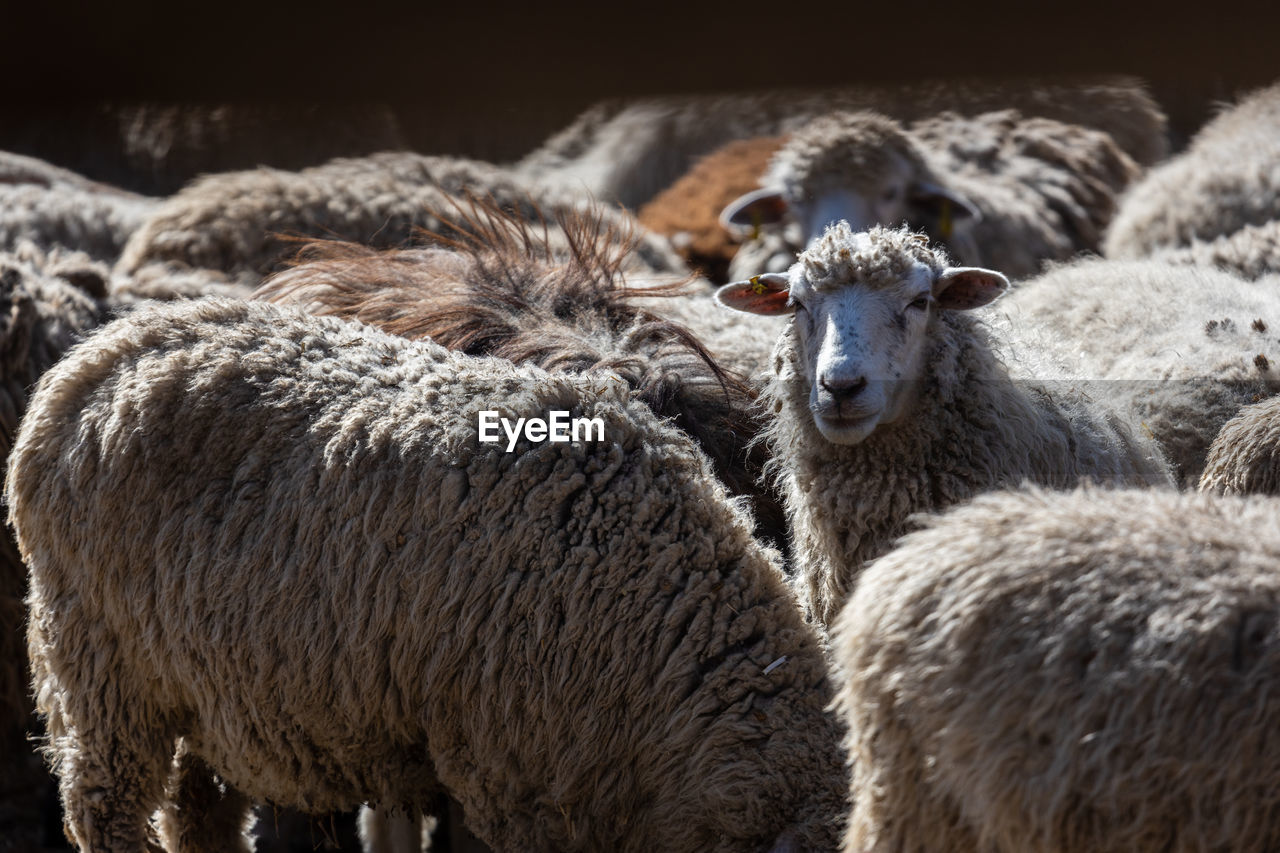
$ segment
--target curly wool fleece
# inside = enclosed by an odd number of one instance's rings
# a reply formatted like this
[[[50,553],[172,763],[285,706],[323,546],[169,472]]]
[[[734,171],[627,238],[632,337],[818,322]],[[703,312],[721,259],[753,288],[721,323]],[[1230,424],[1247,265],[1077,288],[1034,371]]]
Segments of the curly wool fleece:
[[[460,802],[472,830],[495,850],[746,850],[789,837],[811,848],[833,850],[845,812],[846,775],[822,651],[785,588],[776,555],[753,542],[750,520],[732,503],[688,438],[662,422],[613,380],[549,374],[274,305],[212,298],[161,305],[116,321],[72,352],[42,380],[11,459],[7,490],[17,537],[32,572],[30,651],[70,831],[80,849],[142,849],[151,811],[164,805],[175,737],[181,736],[207,789],[211,767],[241,803],[245,797],[319,812],[369,803],[420,807],[443,790]],[[513,454],[477,440],[477,412],[488,408],[512,419],[560,410],[605,420],[606,442],[520,443]],[[179,835],[230,850],[243,843],[207,830],[224,801],[169,809]]]

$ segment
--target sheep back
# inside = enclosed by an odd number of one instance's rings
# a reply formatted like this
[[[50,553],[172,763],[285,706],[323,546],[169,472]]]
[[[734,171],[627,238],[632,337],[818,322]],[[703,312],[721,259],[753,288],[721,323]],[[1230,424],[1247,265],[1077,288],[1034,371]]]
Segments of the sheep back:
[[[926,524],[865,572],[836,625],[834,651],[840,671],[837,706],[847,719],[855,801],[845,851],[1001,851],[1268,850],[1280,845],[1277,723],[1280,719],[1280,695],[1273,683],[1280,660],[1280,502],[1146,490],[1106,491],[1086,488],[1067,493],[1031,491],[985,495]]]

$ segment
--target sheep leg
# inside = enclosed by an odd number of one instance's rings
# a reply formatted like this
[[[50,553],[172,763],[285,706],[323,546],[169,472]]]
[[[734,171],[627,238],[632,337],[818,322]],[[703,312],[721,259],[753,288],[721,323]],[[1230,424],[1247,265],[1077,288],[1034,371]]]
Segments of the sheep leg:
[[[213,853],[217,851],[233,851],[237,853],[252,853],[252,844],[248,832],[252,804],[247,797],[225,783],[220,784],[211,768],[201,759],[180,746],[175,763],[168,800],[161,818],[160,829],[165,848],[172,853]]]
[[[163,853],[151,832],[149,817],[162,804],[166,777],[173,752],[173,738],[153,733],[138,733],[126,725],[101,727],[106,731],[70,730],[61,738],[59,768],[65,832],[80,853],[136,853],[141,850]],[[130,732],[127,740],[116,732]]]

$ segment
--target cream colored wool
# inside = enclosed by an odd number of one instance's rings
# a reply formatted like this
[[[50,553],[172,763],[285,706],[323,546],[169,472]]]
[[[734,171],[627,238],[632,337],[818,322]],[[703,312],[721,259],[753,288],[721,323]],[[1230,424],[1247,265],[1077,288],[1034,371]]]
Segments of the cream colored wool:
[[[865,571],[835,627],[833,654],[839,664],[837,706],[848,724],[854,804],[844,848],[849,853],[940,851],[999,853],[1191,853],[1195,851],[1266,851],[1280,848],[1280,693],[1276,681],[1280,660],[1280,500],[1228,498],[1163,491],[1082,489],[1064,494],[1033,490],[984,495],[925,524]]]
[[[1110,484],[1170,485],[1169,471],[1154,444],[1111,410],[1096,403],[1072,383],[1044,383],[1013,379],[983,326],[966,312],[930,308],[921,374],[900,379],[917,383],[913,410],[899,421],[879,426],[858,444],[840,445],[828,441],[817,428],[809,407],[810,393],[794,318],[783,327],[774,354],[773,376],[761,397],[768,411],[776,412],[766,430],[791,529],[798,596],[812,617],[824,626],[834,619],[867,562],[886,552],[909,527],[914,513],[939,510],[983,492],[1028,482],[1067,488],[1086,478]],[[833,288],[884,288],[921,266],[935,276],[948,266],[946,255],[923,244],[910,231],[873,228],[863,249],[843,222],[828,229],[800,258],[789,274],[794,288],[799,277]]]
[[[1063,366],[1062,377],[1081,382],[1091,395],[1125,413],[1160,443],[1181,485],[1193,488],[1201,475],[1209,447],[1225,423],[1243,406],[1280,391],[1280,278],[1251,282],[1218,270],[1164,263],[1158,260],[1118,261],[1088,259],[1056,268],[1020,286],[991,307],[992,323],[1008,318],[1007,335],[1028,338],[1041,353],[1052,354]]]
[[[580,192],[543,190],[495,165],[458,158],[425,156],[406,152],[386,152],[363,158],[339,158],[322,165],[293,172],[265,168],[204,176],[165,201],[142,225],[127,245],[116,270],[128,276],[152,262],[171,262],[235,275],[249,273],[261,276],[281,267],[300,245],[285,238],[340,239],[386,247],[400,245],[419,229],[451,232],[447,219],[458,213],[457,197],[469,192],[514,209],[530,220],[585,208],[591,200]],[[621,230],[631,226],[642,233],[639,246],[629,260],[639,269],[683,273],[684,264],[662,237],[644,233],[624,211],[603,211]]]
[[[1210,447],[1204,471],[1199,482],[1199,491],[1231,495],[1257,494],[1280,495],[1280,396],[1275,396],[1261,402],[1244,407],[1225,424]]]
[[[70,832],[83,850],[141,850],[147,814],[166,802],[165,781],[180,736],[187,780],[169,800],[191,802],[215,771],[229,788],[220,801],[168,812],[195,849],[244,849],[231,830],[248,799],[319,811],[370,803],[414,806],[444,790],[458,800],[476,834],[496,850],[759,850],[780,838],[811,850],[835,849],[846,809],[847,776],[821,647],[785,588],[776,554],[752,541],[749,519],[727,497],[690,441],[630,398],[621,384],[473,357],[282,306],[212,298],[163,304],[114,322],[76,349],[42,379],[11,458],[6,490],[17,537],[32,572],[29,642],[39,707],[46,714]],[[605,442],[519,444],[514,453],[477,441],[477,413],[486,408],[512,419],[560,410],[605,420]]]
[[[1153,169],[1123,197],[1104,244],[1107,257],[1131,259],[1150,255],[1158,250],[1184,247],[1232,234],[1249,225],[1261,225],[1280,217],[1280,83],[1249,94],[1203,127],[1184,152]]]
[[[1167,156],[1166,118],[1140,81],[1130,77],[1107,76],[1091,78],[1025,79],[995,83],[988,79],[949,79],[902,86],[863,86],[823,90],[757,92],[605,101],[594,105],[519,162],[517,169],[523,175],[552,184],[585,189],[597,197],[637,209],[691,168],[696,159],[731,141],[792,132],[818,116],[837,111],[874,110],[908,123],[949,111],[965,116],[1006,109],[1102,131],[1139,164],[1149,165]]]
[[[1177,248],[1156,250],[1152,255],[1153,259],[1168,263],[1192,265],[1222,269],[1245,278],[1254,279],[1269,275],[1280,275],[1280,219],[1257,225],[1246,225],[1239,230],[1210,240],[1193,240],[1190,244]]]

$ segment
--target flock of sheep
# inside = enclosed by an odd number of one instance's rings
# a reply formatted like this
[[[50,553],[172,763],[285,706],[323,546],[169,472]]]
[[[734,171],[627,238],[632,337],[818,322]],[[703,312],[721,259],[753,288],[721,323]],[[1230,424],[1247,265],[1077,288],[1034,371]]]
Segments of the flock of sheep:
[[[1119,80],[653,100],[599,105],[515,165],[394,151],[309,166],[206,174],[166,199],[107,186],[30,157],[0,153],[0,420],[8,520],[0,571],[0,851],[49,845],[49,813],[80,852],[253,850],[277,808],[317,815],[359,808],[364,849],[774,851],[1265,851],[1280,841],[1280,547],[1280,84],[1241,97],[1170,158],[1163,114],[1138,82]],[[480,411],[516,421],[565,412],[604,423],[604,441],[481,443]]]

